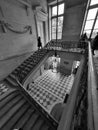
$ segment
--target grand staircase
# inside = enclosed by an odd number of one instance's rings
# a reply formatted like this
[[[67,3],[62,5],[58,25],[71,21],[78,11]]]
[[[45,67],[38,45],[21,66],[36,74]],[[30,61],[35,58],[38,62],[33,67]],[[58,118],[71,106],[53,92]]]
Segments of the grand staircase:
[[[28,95],[21,85],[27,77],[37,65],[44,57],[47,53],[47,50],[43,49],[37,51],[27,59],[18,67],[10,74],[0,83],[0,122],[0,130],[12,130],[21,128],[24,130],[56,130],[58,125],[58,122],[49,115],[34,99]]]
[[[72,121],[76,121],[75,115],[74,113],[74,117],[72,116],[67,116],[63,115],[64,117],[63,122],[61,118],[61,120],[63,123],[59,123],[59,125],[58,126],[58,122],[49,114],[37,103],[23,87],[22,85],[26,79],[32,72],[36,66],[45,56],[48,52],[48,50],[46,49],[42,49],[37,51],[27,59],[18,67],[2,81],[3,85],[7,86],[2,88],[7,88],[5,92],[0,95],[0,130],[13,130],[21,128],[21,129],[26,130],[61,130],[64,125],[62,127],[62,124],[65,124],[66,121],[67,122],[66,117],[69,121],[70,117]],[[78,94],[78,87],[81,88],[83,88],[78,85],[80,81],[80,80],[77,80],[78,82],[77,86],[73,86],[75,87],[74,96],[71,93],[71,97],[75,97],[73,100],[76,101],[75,99],[76,97],[77,95],[75,94],[76,88]],[[75,109],[73,107],[73,102],[69,101],[71,102],[69,105],[70,108],[73,109],[76,111],[77,107],[81,108],[79,104],[78,106],[76,105],[75,104]],[[70,114],[73,115],[72,110],[70,113],[70,109],[66,111],[69,111],[66,115]],[[76,128],[77,130],[78,123],[77,121],[76,126],[74,124],[74,129]],[[81,71],[79,75],[80,78],[82,70],[80,69]],[[71,125],[71,123],[66,123],[67,124],[65,125]],[[77,116],[82,117],[81,116],[77,114]],[[83,119],[81,118],[81,122]],[[72,107],[72,108],[70,107],[71,105]],[[82,104],[81,102],[79,103]],[[78,79],[78,75],[77,78]],[[80,86],[82,86],[81,84]],[[45,88],[44,89],[45,91]],[[81,93],[80,94],[81,96]],[[81,125],[82,127],[82,124]]]
[[[12,130],[22,128],[24,130],[56,130],[58,125],[58,123],[53,119],[48,115],[46,116],[40,112],[40,108],[38,109],[35,104],[28,101],[29,100],[25,98],[19,90],[14,89],[10,89],[4,94],[0,97],[0,130]],[[49,119],[51,118],[51,120]]]
[[[34,69],[39,62],[40,64],[40,62],[46,55],[48,51],[46,49],[43,49],[39,50],[33,53],[33,55],[32,55],[28,58],[19,66],[10,74],[9,73],[8,77],[5,78],[5,81],[12,86],[15,86],[13,87],[17,86],[17,83],[15,81],[17,80],[21,83],[25,82],[24,81],[27,77]]]

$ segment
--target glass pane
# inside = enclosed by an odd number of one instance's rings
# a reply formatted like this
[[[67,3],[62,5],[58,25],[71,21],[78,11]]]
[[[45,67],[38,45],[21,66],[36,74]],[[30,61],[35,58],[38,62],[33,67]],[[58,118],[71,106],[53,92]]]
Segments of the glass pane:
[[[58,39],[61,39],[62,35],[62,33],[58,33]]]
[[[52,28],[53,26],[56,27],[56,18],[53,18],[52,21]]]
[[[90,9],[88,13],[87,20],[91,19],[95,19],[95,17],[97,12],[97,8],[93,8],[95,9]]]
[[[57,14],[57,6],[53,6],[55,7],[52,7],[52,16],[58,15]]]
[[[56,27],[52,27],[52,33],[56,33]]]
[[[62,26],[58,26],[58,32],[62,32]]]
[[[94,29],[91,37],[92,38],[93,38],[97,35],[98,29],[95,30]]]
[[[91,31],[92,30],[84,30],[84,33],[86,33],[88,38],[89,38]]]
[[[91,0],[90,6],[91,5],[98,4],[98,0]]]
[[[89,20],[91,21],[86,21],[85,30],[90,29],[92,29],[93,24],[94,20]]]
[[[56,33],[52,33],[52,39],[56,39]]]
[[[63,16],[59,17],[58,18],[58,26],[62,26],[63,22]]]
[[[98,21],[97,19],[95,25],[94,29],[98,29]]]
[[[58,15],[65,13],[64,12],[64,2],[62,5],[61,3],[58,7]]]

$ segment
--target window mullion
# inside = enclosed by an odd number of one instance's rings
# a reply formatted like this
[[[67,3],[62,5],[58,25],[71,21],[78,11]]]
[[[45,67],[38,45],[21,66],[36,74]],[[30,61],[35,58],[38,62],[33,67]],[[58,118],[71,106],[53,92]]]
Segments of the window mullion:
[[[94,22],[92,28],[90,35],[89,39],[90,38],[91,38],[93,31],[97,18],[98,14],[98,9],[96,15],[96,16],[94,20]]]
[[[58,5],[56,4],[56,5],[51,7],[51,37],[52,37],[52,39],[61,39],[61,35],[62,35],[62,28],[63,27],[62,24],[63,24],[63,21],[62,20],[64,19],[64,12],[63,11],[59,12],[60,10],[59,8],[61,8],[61,7],[59,7],[60,4],[58,4]],[[54,11],[56,11],[57,10],[57,13],[55,12]],[[54,7],[56,8],[53,10]],[[63,12],[63,14],[61,12]],[[60,18],[60,17],[62,17]],[[55,22],[57,22],[55,23]],[[58,7],[57,6],[58,6]],[[53,11],[53,12],[52,11]],[[56,24],[56,25],[55,25]]]

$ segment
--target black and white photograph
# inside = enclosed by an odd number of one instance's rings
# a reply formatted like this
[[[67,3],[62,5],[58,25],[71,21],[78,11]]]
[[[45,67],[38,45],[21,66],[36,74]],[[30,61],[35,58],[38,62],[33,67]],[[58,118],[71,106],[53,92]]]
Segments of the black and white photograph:
[[[98,0],[0,0],[0,130],[98,130]]]

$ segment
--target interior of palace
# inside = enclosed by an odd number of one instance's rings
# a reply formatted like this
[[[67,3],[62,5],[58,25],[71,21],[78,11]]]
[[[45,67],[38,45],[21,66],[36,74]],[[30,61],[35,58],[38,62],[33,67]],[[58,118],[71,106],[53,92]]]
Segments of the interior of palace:
[[[98,80],[98,48],[95,48],[93,56],[92,48],[94,40],[97,35],[98,31],[98,0],[0,0],[0,130],[98,130]]]

